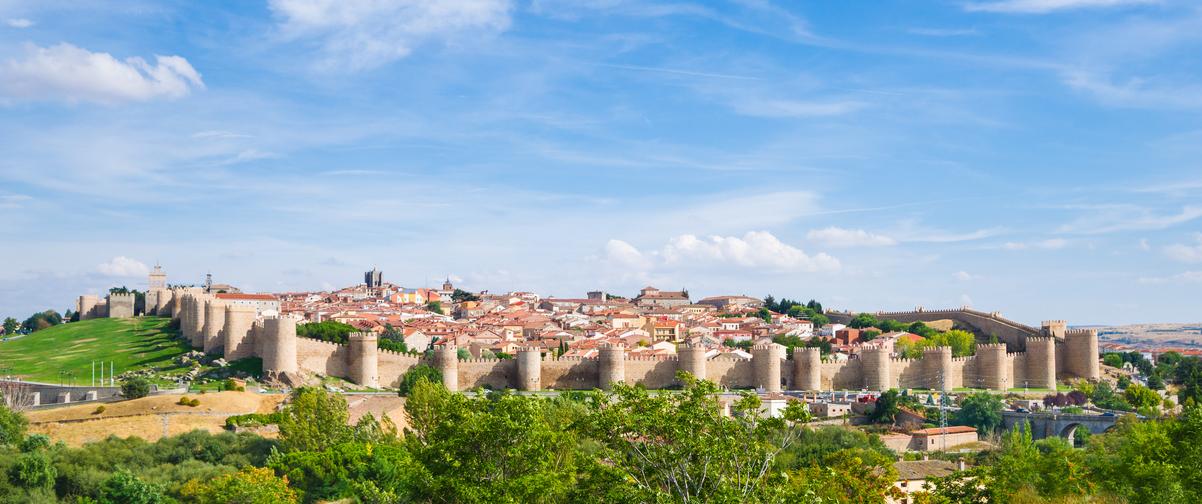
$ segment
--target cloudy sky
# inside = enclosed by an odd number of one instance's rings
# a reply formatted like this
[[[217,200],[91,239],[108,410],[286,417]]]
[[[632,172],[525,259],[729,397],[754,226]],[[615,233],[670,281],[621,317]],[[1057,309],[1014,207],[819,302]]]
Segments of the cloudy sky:
[[[209,2],[118,0],[0,1],[0,313],[23,316],[37,309],[70,307],[75,296],[117,285],[144,286],[146,268],[160,261],[175,283],[199,283],[205,274],[256,291],[318,289],[355,283],[374,265],[391,281],[414,288],[450,277],[465,288],[578,296],[593,288],[628,294],[645,284],[690,290],[695,297],[722,293],[817,298],[828,306],[864,310],[973,306],[1029,322],[1061,317],[1078,324],[1202,320],[1202,8],[1190,0],[974,0],[870,2],[583,0],[260,0]]]

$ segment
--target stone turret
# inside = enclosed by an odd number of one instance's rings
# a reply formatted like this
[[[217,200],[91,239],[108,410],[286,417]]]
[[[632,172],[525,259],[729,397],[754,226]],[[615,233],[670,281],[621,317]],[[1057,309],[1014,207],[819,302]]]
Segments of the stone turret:
[[[77,310],[80,320],[85,320],[97,317],[96,316],[96,309],[99,302],[99,297],[92,295],[81,295],[77,303]]]
[[[1088,330],[1068,330],[1065,335],[1066,354],[1065,363],[1068,372],[1076,377],[1088,380],[1100,380],[1099,347],[1097,331],[1090,329]]]
[[[230,304],[225,306],[225,324],[222,331],[223,341],[223,352],[225,360],[230,361],[252,356],[254,352],[254,344],[252,330],[256,316],[255,306]]]
[[[135,304],[135,314],[148,315],[157,315],[156,307],[159,299],[163,292],[163,289],[152,289],[144,293],[144,299],[142,304],[140,307]]]
[[[264,339],[262,347],[263,372],[270,377],[276,377],[285,373],[296,373],[298,370],[296,320],[288,317],[272,318],[264,320]]]
[[[704,346],[686,343],[678,345],[677,350],[679,367],[679,371],[687,372],[699,379],[706,379],[707,375],[707,364],[706,353],[707,349]]]
[[[436,366],[442,374],[444,386],[449,390],[453,392],[458,390],[458,360],[457,349],[453,342],[448,343],[436,349],[434,354]]]
[[[1008,347],[1003,343],[996,344],[977,344],[976,349],[976,379],[971,381],[970,385],[974,387],[981,387],[993,390],[1007,390],[1014,386],[1009,372],[1012,366],[1006,351]]]
[[[204,342],[204,325],[206,313],[205,308],[206,297],[202,294],[192,294],[186,306],[187,311],[185,336],[191,343],[194,348],[203,348]]]
[[[864,387],[869,390],[883,391],[892,388],[891,365],[891,355],[887,349],[874,346],[862,347],[860,355]]]
[[[516,359],[517,361],[517,376],[518,380],[517,389],[525,391],[536,391],[541,390],[541,370],[542,360],[541,349],[537,347],[523,347],[517,351]]]
[[[205,318],[202,337],[202,348],[205,353],[220,355],[223,351],[224,340],[221,334],[225,324],[225,303],[215,298],[209,299],[205,302]]]
[[[1045,337],[1027,337],[1026,342],[1026,367],[1025,371],[1026,379],[1023,383],[1014,383],[1015,387],[1045,388],[1055,390],[1056,386],[1056,339],[1050,336]]]
[[[377,336],[370,332],[358,332],[349,334],[349,349],[350,359],[348,367],[350,380],[364,387],[379,388],[378,357],[378,347]]]
[[[819,348],[801,347],[795,347],[793,351],[794,363],[794,388],[799,390],[814,391],[821,390],[821,356]]]
[[[954,386],[952,374],[952,361],[953,353],[950,347],[943,346],[925,349],[921,360],[922,368],[928,388],[935,390],[952,390]]]
[[[610,390],[613,384],[625,381],[625,352],[624,345],[618,344],[604,344],[599,348],[598,377],[598,387],[604,390]]]
[[[160,290],[154,310],[154,313],[159,316],[170,316],[171,312],[170,305],[174,296],[174,291],[169,289]],[[147,310],[149,311],[150,307],[148,306]]]
[[[171,318],[182,322],[183,303],[185,302],[186,295],[186,291],[179,289],[173,289],[172,292],[171,302],[169,306],[169,310]]]
[[[754,374],[754,384],[756,388],[761,388],[765,392],[778,392],[782,391],[781,380],[781,361],[784,356],[784,347],[775,343],[753,345],[752,352],[752,362]]]
[[[122,294],[116,293],[108,295],[108,318],[132,318],[135,314],[135,306],[136,298],[133,293]]]
[[[1041,331],[1045,336],[1057,338],[1064,338],[1067,331],[1067,322],[1064,320],[1049,320],[1041,322]]]
[[[180,322],[179,327],[181,338],[190,344],[193,338],[192,329],[192,325],[189,319],[192,316],[190,308],[193,303],[194,299],[191,293],[184,293],[180,300],[178,317]]]

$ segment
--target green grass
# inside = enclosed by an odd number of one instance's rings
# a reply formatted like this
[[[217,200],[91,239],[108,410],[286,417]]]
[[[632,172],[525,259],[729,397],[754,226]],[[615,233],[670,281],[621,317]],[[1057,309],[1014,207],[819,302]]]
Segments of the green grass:
[[[177,331],[167,328],[171,319],[160,317],[140,317],[131,319],[96,319],[61,325],[39,331],[17,339],[0,343],[0,374],[20,376],[26,380],[53,383],[73,383],[77,385],[91,385],[92,361],[104,361],[106,381],[110,362],[116,365],[117,374],[133,370],[155,368],[162,372],[185,372],[187,368],[177,366],[174,361],[176,357],[191,350],[190,345],[179,339]]]

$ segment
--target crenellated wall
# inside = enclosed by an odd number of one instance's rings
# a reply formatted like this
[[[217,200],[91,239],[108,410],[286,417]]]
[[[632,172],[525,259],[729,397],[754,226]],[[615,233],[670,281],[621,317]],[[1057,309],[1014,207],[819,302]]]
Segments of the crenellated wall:
[[[887,350],[865,347],[858,356],[839,362],[823,362],[817,348],[795,348],[791,359],[786,358],[784,347],[773,343],[753,346],[751,360],[726,353],[706,359],[704,347],[681,344],[675,356],[633,357],[620,345],[602,345],[598,358],[558,358],[543,355],[538,347],[522,348],[515,359],[460,359],[453,343],[436,349],[430,358],[379,350],[374,333],[353,333],[347,346],[297,337],[295,320],[272,318],[256,322],[254,307],[224,304],[201,292],[179,288],[158,301],[162,310],[173,312],[180,321],[183,336],[203,348],[221,353],[228,361],[253,356],[262,357],[265,375],[277,377],[287,373],[306,372],[347,378],[367,387],[395,387],[408,370],[423,362],[442,371],[444,384],[452,390],[517,388],[521,390],[610,388],[619,381],[657,389],[679,386],[676,371],[685,371],[712,381],[727,389],[800,390],[919,388],[950,389],[965,387],[996,389],[1054,387],[1058,378],[1098,378],[1097,335],[1095,331],[1066,330],[1062,341],[1052,336],[1059,332],[1055,323],[1043,336],[1023,337],[1028,353],[1007,353],[1007,344],[977,344],[975,357],[953,357],[950,347],[927,348],[920,359],[893,358]],[[91,301],[80,297],[81,308]]]

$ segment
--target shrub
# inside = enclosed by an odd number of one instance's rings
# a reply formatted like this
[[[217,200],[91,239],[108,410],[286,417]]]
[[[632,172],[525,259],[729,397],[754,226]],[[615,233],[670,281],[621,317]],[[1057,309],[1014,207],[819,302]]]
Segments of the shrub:
[[[403,377],[398,387],[398,392],[400,396],[407,396],[417,382],[423,378],[433,383],[442,383],[442,373],[436,368],[423,364],[419,364],[410,369]]]
[[[102,405],[98,405],[92,413],[94,415],[98,415],[104,413],[106,410],[106,406]]]
[[[0,446],[17,444],[24,436],[27,424],[27,419],[20,413],[10,409],[0,400]]]
[[[27,453],[48,448],[50,445],[50,438],[44,434],[33,434],[26,437],[20,444],[20,451]]]
[[[190,405],[190,399],[186,396],[182,396],[177,402],[178,405],[186,405],[184,406]]]
[[[274,424],[278,424],[283,417],[283,412],[276,412],[267,414],[255,413],[231,416],[227,418],[225,424],[226,428],[232,430],[238,426],[247,427]]]
[[[121,394],[127,399],[136,399],[148,396],[150,392],[151,384],[145,378],[135,377],[123,381],[121,385]]]

